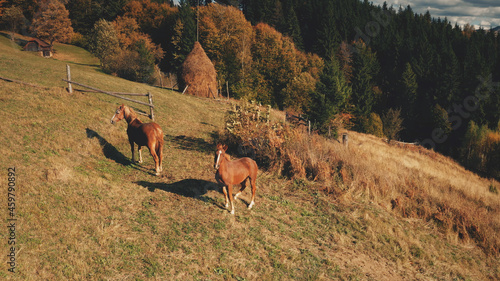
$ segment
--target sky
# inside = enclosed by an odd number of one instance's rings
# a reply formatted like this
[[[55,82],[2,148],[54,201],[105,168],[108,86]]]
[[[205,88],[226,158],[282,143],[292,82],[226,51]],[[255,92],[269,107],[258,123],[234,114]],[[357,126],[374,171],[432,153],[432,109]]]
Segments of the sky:
[[[432,17],[444,19],[446,17],[450,21],[453,26],[456,22],[460,27],[468,23],[478,28],[488,29],[500,26],[500,0],[368,0],[374,4],[382,6],[385,1],[390,8],[391,4],[397,11],[401,5],[405,9],[409,4],[413,11],[420,14],[423,14],[429,11]],[[178,4],[179,0],[174,0],[174,3]]]
[[[390,8],[391,4],[397,11],[401,5],[404,8],[410,5],[412,9],[415,13],[423,14],[429,11],[431,15],[431,17],[444,19],[446,17],[453,25],[457,22],[460,27],[468,23],[479,29],[480,25],[483,29],[488,29],[500,26],[500,0],[370,0],[373,4],[382,6],[385,1]]]

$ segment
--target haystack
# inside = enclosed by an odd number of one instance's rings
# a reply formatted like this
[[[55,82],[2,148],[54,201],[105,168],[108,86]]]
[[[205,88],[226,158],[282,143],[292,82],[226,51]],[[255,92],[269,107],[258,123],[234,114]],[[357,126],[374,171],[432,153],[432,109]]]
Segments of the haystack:
[[[217,87],[216,72],[214,66],[201,46],[199,42],[195,42],[193,49],[187,57],[182,66],[182,70],[181,74],[184,85],[188,87],[185,93],[201,97],[208,97],[213,98],[218,97]]]

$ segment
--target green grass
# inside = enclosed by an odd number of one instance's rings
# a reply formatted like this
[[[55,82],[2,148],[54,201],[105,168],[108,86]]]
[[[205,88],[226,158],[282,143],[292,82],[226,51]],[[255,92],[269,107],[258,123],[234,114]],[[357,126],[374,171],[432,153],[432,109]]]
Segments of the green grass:
[[[18,218],[20,226],[17,234],[19,246],[17,274],[10,274],[5,263],[0,268],[0,276],[19,280],[102,279],[225,280],[327,280],[434,279],[443,280],[460,279],[485,280],[498,277],[500,268],[497,260],[488,257],[479,249],[448,240],[434,227],[425,221],[402,219],[382,206],[360,200],[342,201],[320,192],[310,192],[320,187],[306,180],[286,180],[272,174],[262,173],[258,181],[256,204],[252,211],[245,208],[250,196],[248,189],[235,203],[236,215],[232,216],[223,207],[224,201],[222,193],[214,187],[213,155],[211,150],[214,133],[223,127],[224,112],[229,108],[225,102],[195,98],[106,75],[97,68],[97,61],[79,47],[56,45],[61,59],[44,59],[22,51],[5,37],[0,36],[0,75],[48,87],[41,89],[0,81],[0,110],[8,121],[0,124],[0,161],[3,171],[12,165],[18,169]],[[131,164],[125,122],[112,125],[108,122],[121,100],[96,93],[68,93],[64,90],[65,64],[70,64],[74,79],[106,90],[153,93],[157,119],[165,134],[164,174],[160,177],[152,175],[154,164],[147,150],[143,150],[144,164]],[[7,241],[7,232],[1,231],[0,241]],[[6,196],[0,196],[0,206],[6,206]],[[7,212],[0,212],[4,221]]]

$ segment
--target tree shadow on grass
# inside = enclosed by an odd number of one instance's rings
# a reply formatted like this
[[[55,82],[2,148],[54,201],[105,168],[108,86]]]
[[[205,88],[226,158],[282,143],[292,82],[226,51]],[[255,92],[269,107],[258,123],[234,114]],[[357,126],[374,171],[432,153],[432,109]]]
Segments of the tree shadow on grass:
[[[176,136],[166,135],[165,134],[165,139],[172,143],[175,143],[180,148],[184,150],[193,150],[205,153],[211,153],[214,151],[214,147],[215,147],[214,143],[205,141],[203,138],[191,137],[183,135]]]
[[[154,182],[140,181],[134,182],[137,184],[146,188],[151,192],[153,192],[157,189],[167,192],[180,195],[186,197],[198,199],[205,202],[209,202],[225,210],[225,206],[218,204],[216,200],[206,196],[204,196],[209,190],[213,190],[222,193],[221,189],[217,183],[209,181],[196,179],[184,179],[179,181],[171,183],[161,183]]]

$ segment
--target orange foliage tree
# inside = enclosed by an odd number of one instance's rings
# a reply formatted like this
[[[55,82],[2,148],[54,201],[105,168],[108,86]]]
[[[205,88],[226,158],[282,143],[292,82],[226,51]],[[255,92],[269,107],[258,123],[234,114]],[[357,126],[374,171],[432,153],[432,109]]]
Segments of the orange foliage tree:
[[[123,9],[124,13],[122,16],[135,19],[141,30],[148,33],[152,30],[160,28],[165,21],[170,18],[173,14],[177,12],[177,8],[173,7],[166,3],[161,3],[153,2],[149,0],[134,0],[126,4]]]
[[[47,0],[49,1],[42,2],[38,11],[33,19],[32,26],[32,31],[40,38],[48,41],[51,46],[52,46],[54,42],[60,42],[65,43],[71,41],[73,34],[73,30],[69,16],[69,12],[61,2],[57,0]]]
[[[157,61],[163,58],[164,53],[161,47],[153,43],[148,34],[140,32],[139,26],[137,22],[134,18],[123,16],[118,16],[113,23],[114,27],[117,33],[118,40],[122,49],[133,49],[137,46],[138,42],[142,42],[147,50]]]
[[[4,16],[3,15],[3,11],[4,11],[6,7],[5,8],[6,0],[0,0],[0,17]]]

